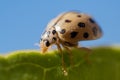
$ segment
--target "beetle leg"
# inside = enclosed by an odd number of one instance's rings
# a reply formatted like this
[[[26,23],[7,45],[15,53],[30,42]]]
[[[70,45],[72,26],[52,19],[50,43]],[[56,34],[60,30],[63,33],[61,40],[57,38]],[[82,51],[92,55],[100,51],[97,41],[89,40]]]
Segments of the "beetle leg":
[[[62,68],[64,75],[68,75],[65,65],[64,60],[63,53],[60,45],[58,44],[56,44],[58,49],[60,52],[62,56],[62,64],[63,70]]]
[[[66,52],[67,50],[70,58],[70,62],[72,68],[73,66],[73,57],[72,53],[70,49],[64,45],[62,45],[66,50]]]

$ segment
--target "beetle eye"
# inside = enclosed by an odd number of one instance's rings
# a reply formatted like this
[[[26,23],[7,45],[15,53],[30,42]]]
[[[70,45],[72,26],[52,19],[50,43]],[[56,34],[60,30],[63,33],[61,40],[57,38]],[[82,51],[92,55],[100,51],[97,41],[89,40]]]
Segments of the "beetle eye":
[[[44,42],[46,47],[49,47],[50,45],[49,41],[47,40]]]

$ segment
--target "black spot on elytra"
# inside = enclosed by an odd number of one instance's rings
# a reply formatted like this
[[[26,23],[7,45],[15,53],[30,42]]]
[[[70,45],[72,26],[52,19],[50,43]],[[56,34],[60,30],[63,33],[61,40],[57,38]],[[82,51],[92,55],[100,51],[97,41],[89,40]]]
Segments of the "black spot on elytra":
[[[77,17],[81,17],[81,15],[77,15]]]
[[[53,30],[52,32],[53,36],[56,32],[56,30]]]
[[[71,38],[75,38],[77,35],[79,33],[74,31],[70,33],[71,37]]]
[[[88,32],[85,32],[83,35],[84,38],[88,38],[89,36]]]
[[[70,23],[72,21],[67,19],[65,21],[66,23]]]
[[[91,18],[89,18],[89,20],[91,23],[95,23],[95,21]]]
[[[92,29],[94,36],[97,36],[97,29],[98,28],[94,27]]]
[[[64,29],[63,29],[59,32],[62,34],[63,34],[67,31]]]
[[[52,40],[55,41],[58,39],[55,37],[53,37]]]
[[[84,28],[85,27],[85,23],[81,22],[79,22],[78,25],[80,28]]]
[[[47,47],[51,45],[50,44],[48,40],[47,41],[46,39],[45,44]]]

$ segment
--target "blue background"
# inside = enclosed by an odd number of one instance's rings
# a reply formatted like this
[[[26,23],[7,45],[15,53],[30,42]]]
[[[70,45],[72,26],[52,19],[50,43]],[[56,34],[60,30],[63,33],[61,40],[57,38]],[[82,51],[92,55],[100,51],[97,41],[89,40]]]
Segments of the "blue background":
[[[115,44],[119,45],[120,41],[120,0],[0,0],[0,53],[5,53],[17,50],[30,49],[39,49],[39,47],[34,45],[34,44],[39,42],[40,36],[47,24],[50,20],[60,13],[65,11],[74,10],[79,10],[82,12],[84,12],[90,14],[94,17],[101,27],[104,33],[103,37],[97,40],[89,41],[83,41],[81,42],[82,46],[87,46],[87,47],[91,46],[106,45],[111,45]]]

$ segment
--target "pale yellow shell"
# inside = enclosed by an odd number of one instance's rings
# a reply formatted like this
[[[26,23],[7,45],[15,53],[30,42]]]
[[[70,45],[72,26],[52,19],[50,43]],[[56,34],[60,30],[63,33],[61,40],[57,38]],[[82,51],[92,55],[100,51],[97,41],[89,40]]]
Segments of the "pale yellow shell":
[[[65,13],[59,16],[60,17],[56,19],[60,19],[58,21],[56,20],[57,22],[55,26],[55,28],[58,33],[58,35],[61,40],[73,43],[84,40],[92,40],[100,38],[102,36],[102,32],[100,27],[99,26],[94,20],[91,16],[88,15],[83,13],[73,12],[69,12]],[[78,32],[76,36],[73,38],[72,39],[70,33],[74,31],[77,32]],[[79,22],[80,24],[80,22],[85,24],[85,27],[79,27],[78,24]],[[84,35],[84,33],[88,33],[88,37],[86,38],[82,35]],[[63,34],[60,33],[63,28],[65,31],[65,33]]]
[[[43,52],[47,51],[48,47],[52,45],[52,44],[56,44],[57,46],[61,44],[64,46],[70,47],[74,47],[77,46],[79,41],[86,40],[92,40],[100,38],[102,35],[102,31],[101,29],[95,20],[89,15],[84,13],[74,12],[65,12],[67,13],[63,13],[59,15],[50,21],[46,28],[45,33],[43,34],[41,38],[42,38],[42,39],[40,43],[42,49],[42,53]],[[54,33],[53,35],[53,31],[54,29]]]

